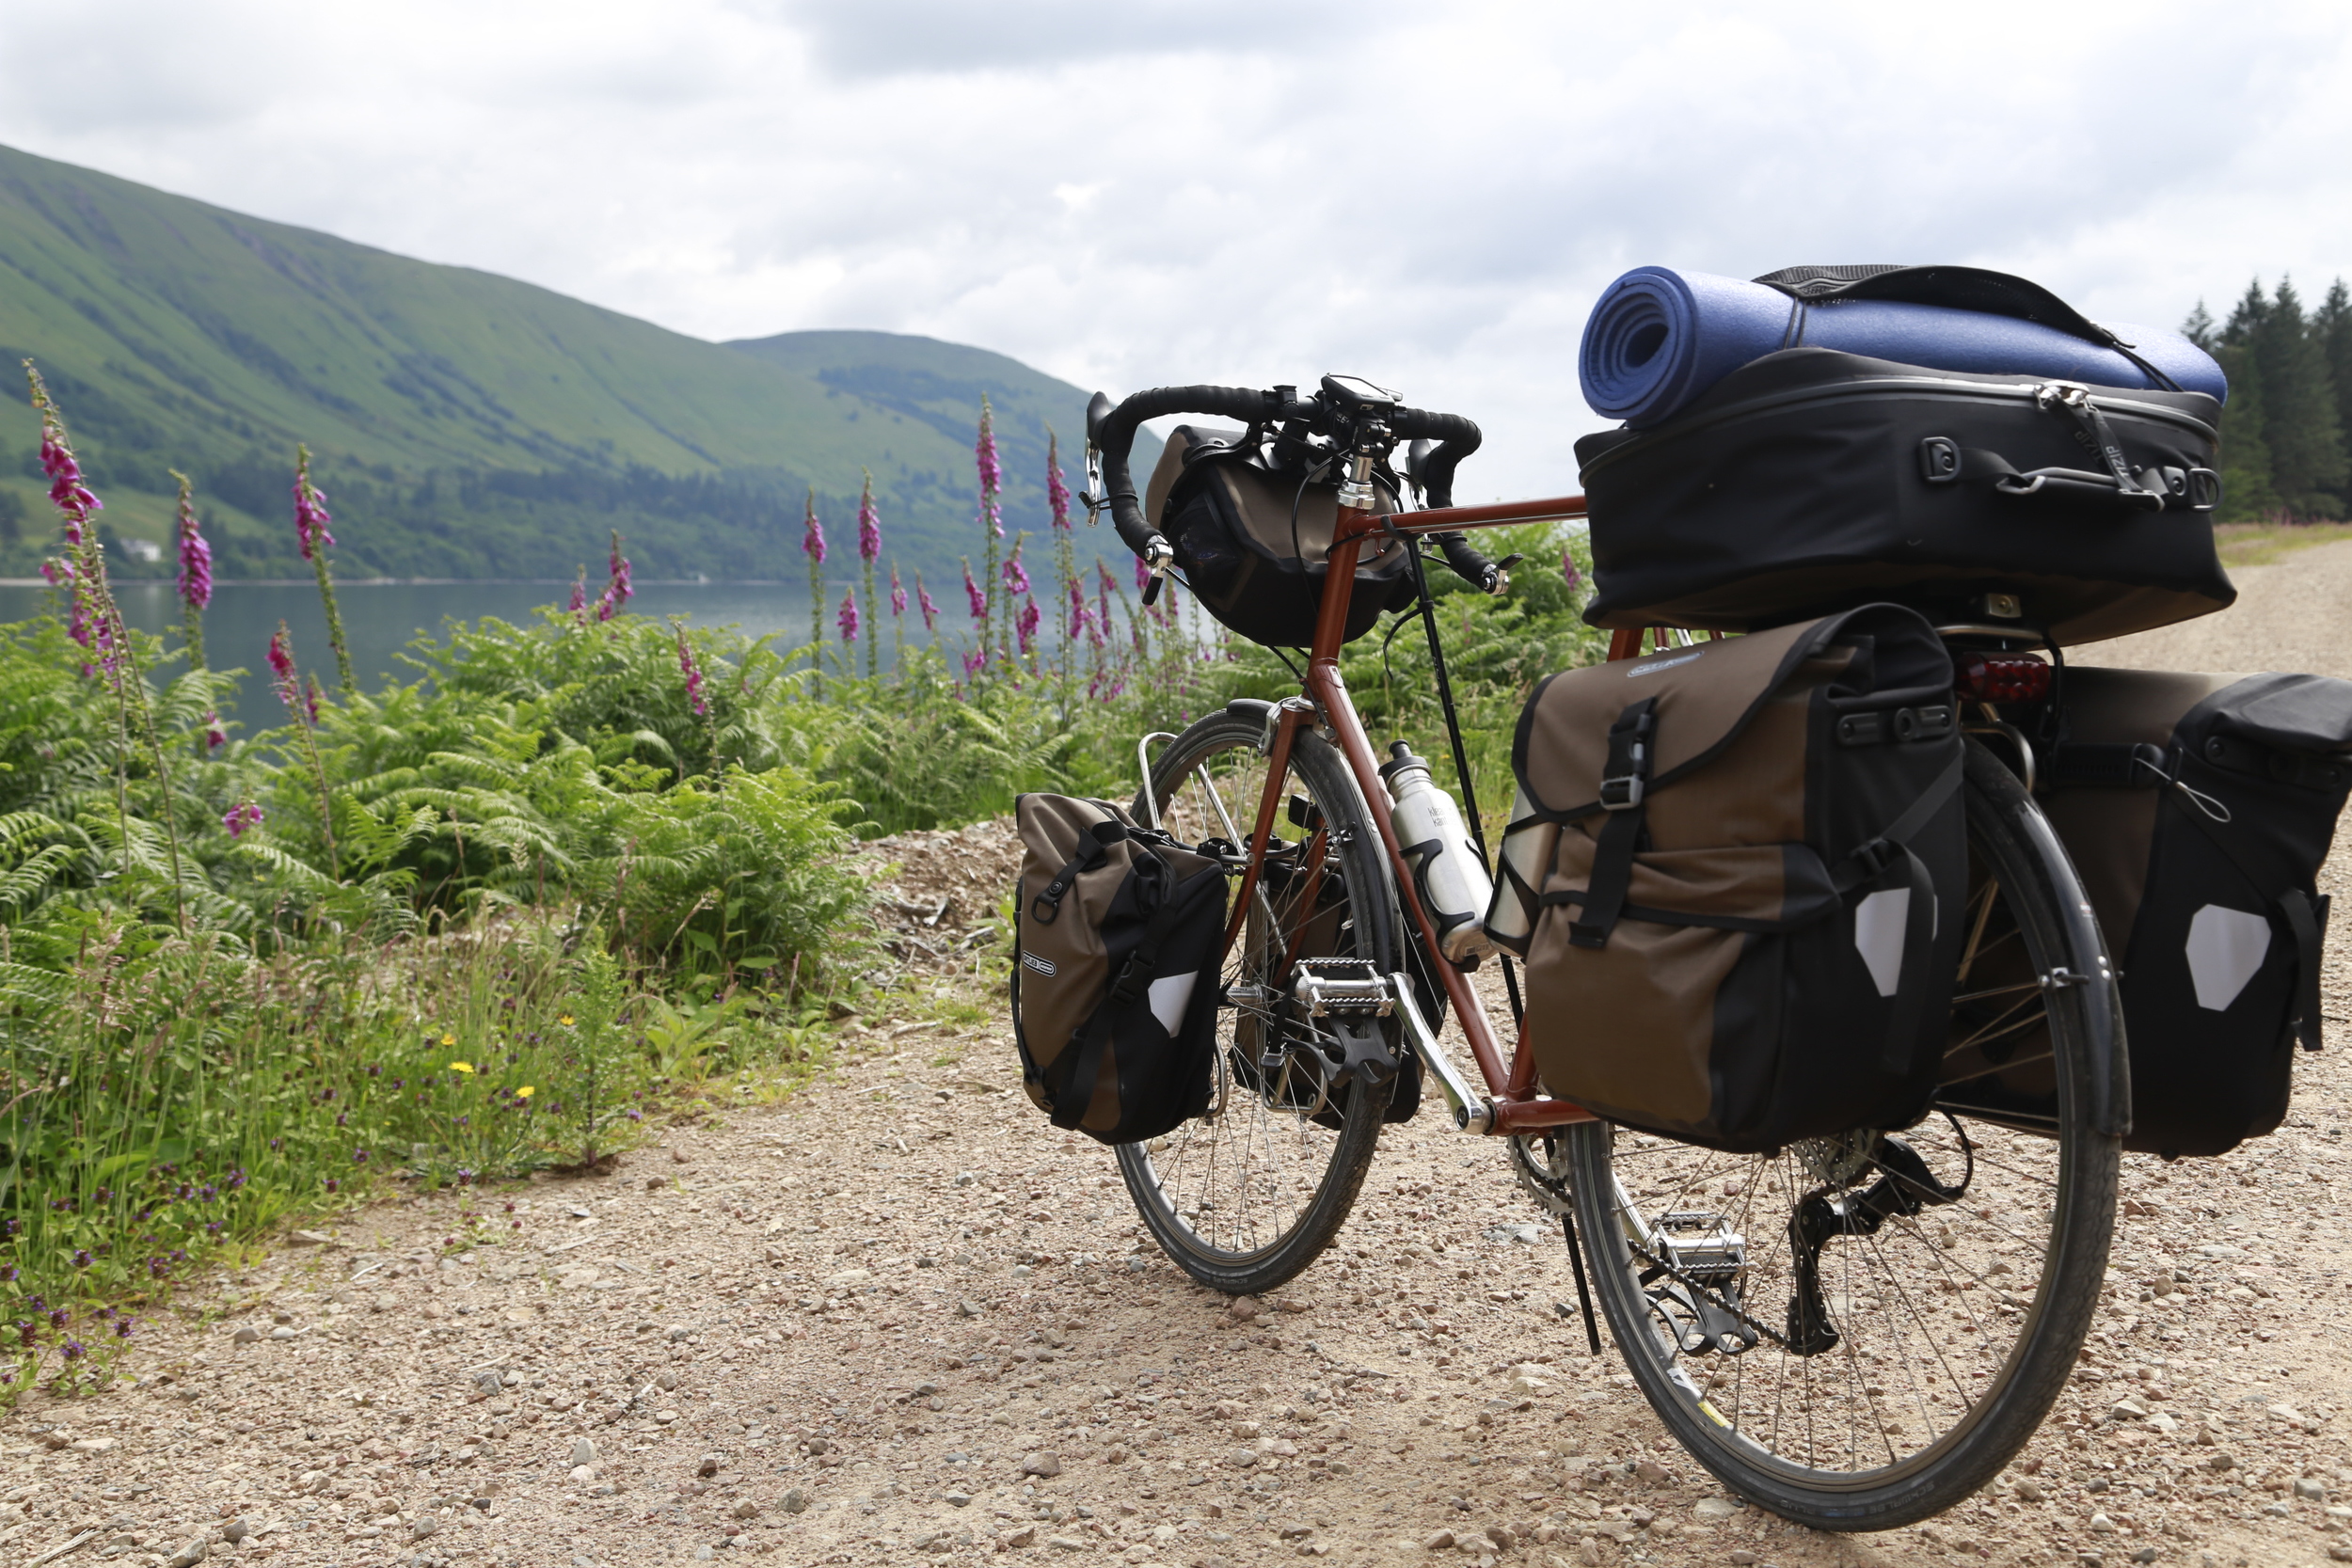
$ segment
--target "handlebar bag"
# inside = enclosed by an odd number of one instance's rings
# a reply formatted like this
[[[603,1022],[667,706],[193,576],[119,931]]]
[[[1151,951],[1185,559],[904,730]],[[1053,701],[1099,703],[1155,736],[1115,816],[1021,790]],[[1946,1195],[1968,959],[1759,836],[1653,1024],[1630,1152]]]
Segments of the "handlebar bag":
[[[1114,804],[1047,794],[1025,794],[1015,804],[1024,850],[1009,991],[1025,1092],[1055,1124],[1116,1146],[1156,1136],[1204,1112],[1211,1089],[1226,880],[1219,863],[1185,848],[1165,833],[1139,829]]]
[[[1547,1089],[1617,1122],[1737,1153],[1770,1149],[1803,1137],[1906,1126],[1924,1113],[1938,1085],[1967,866],[1950,658],[1931,626],[1913,610],[1883,604],[1756,634],[1555,674],[1538,686],[1519,720],[1512,754],[1522,803],[1505,836],[1504,875],[1489,928],[1527,960],[1524,1037]]]
[[[1241,636],[1263,644],[1300,648],[1311,643],[1337,517],[1337,484],[1329,479],[1276,470],[1240,434],[1186,426],[1172,431],[1145,492],[1144,514],[1168,538],[1188,586],[1216,620]],[[1343,639],[1353,641],[1370,630],[1383,610],[1411,602],[1410,561],[1396,540],[1375,536],[1362,545]],[[1401,510],[1385,475],[1375,479],[1379,513]]]
[[[2214,465],[2220,404],[2205,393],[2083,387],[2040,377],[1949,372],[1817,348],[1772,353],[1732,372],[1665,425],[1586,436],[1576,444],[1589,508],[1596,594],[1585,617],[1600,627],[1668,625],[1732,632],[1788,622],[1873,599],[1900,599],[1944,624],[1985,620],[1987,594],[2015,595],[2024,620],[2063,644],[2108,639],[2225,609],[2236,595],[2216,554],[2211,520],[2220,491]]]
[[[2068,666],[2060,680],[2054,742],[2038,749],[2042,808],[2079,871],[2119,972],[2129,1051],[2133,1123],[2126,1148],[2168,1156],[2217,1154],[2278,1128],[2288,1108],[2296,1044],[2315,1050],[2321,1042],[2321,958],[2329,904],[2314,884],[2352,784],[2352,682],[2307,674],[2194,674]],[[1996,1113],[2047,1113],[2051,1084],[2045,1042],[2020,1040],[1973,1066],[1986,1076],[1956,1090]]]

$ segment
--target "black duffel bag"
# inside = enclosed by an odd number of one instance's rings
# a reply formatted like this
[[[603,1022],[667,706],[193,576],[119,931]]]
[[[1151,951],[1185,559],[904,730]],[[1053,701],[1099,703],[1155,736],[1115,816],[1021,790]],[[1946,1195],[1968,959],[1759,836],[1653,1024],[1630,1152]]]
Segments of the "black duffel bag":
[[[2108,639],[2225,609],[2236,595],[2217,557],[2210,520],[2220,491],[2214,467],[2219,403],[2203,393],[2093,388],[2025,376],[1952,373],[1810,347],[1770,354],[1732,372],[1667,425],[1591,435],[1576,443],[1590,514],[1596,596],[1585,617],[1607,628],[1662,624],[1729,632],[1785,623],[1872,600],[1899,598],[1943,623],[2011,615],[2066,643]]]

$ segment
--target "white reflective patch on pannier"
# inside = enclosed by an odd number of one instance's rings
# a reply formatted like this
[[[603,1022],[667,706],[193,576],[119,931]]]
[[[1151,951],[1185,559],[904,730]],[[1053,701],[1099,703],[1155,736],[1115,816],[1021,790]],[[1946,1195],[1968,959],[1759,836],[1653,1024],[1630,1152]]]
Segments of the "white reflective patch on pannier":
[[[1041,958],[1035,954],[1024,951],[1020,960],[1024,966],[1044,976],[1051,977],[1057,973],[1057,966],[1052,960]]]
[[[1857,904],[1854,911],[1854,944],[1870,974],[1876,989],[1883,997],[1893,997],[1899,989],[1904,950],[1911,889],[1906,888],[1873,892]]]
[[[1150,987],[1148,995],[1151,1010],[1168,1033],[1172,1036],[1178,1033],[1197,980],[1199,971],[1156,979]]]
[[[2185,950],[2199,1005],[2208,1010],[2226,1010],[2261,968],[2272,938],[2268,921],[2262,915],[2207,903],[2192,918]]]

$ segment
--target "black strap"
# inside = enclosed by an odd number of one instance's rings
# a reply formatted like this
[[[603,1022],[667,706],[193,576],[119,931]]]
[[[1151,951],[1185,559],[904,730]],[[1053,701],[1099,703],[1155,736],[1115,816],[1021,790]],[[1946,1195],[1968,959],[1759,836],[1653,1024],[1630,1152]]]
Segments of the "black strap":
[[[1598,795],[1610,816],[1597,837],[1586,896],[1569,931],[1572,946],[1602,948],[1623,911],[1629,888],[1633,859],[1645,824],[1645,796],[1654,760],[1657,697],[1647,697],[1624,708],[1609,731],[1609,752]]]
[[[2326,895],[2314,901],[2299,889],[2291,889],[2277,901],[2296,944],[2298,968],[2295,994],[2296,1014],[2290,1022],[2303,1050],[2314,1053],[2322,1048],[2320,974],[2322,941],[2330,900]]]
[[[1911,848],[1908,842],[1926,827],[1961,785],[1963,774],[1963,757],[1957,755],[1940,775],[1877,837],[1855,849],[1832,872],[1832,883],[1843,894],[1883,881],[1908,887],[1904,946],[1881,1066],[1891,1076],[1908,1076],[1929,986],[1927,970],[1932,957],[1936,908],[1933,879],[1924,862]]]
[[[1127,827],[1113,817],[1092,825],[1081,852],[1064,865],[1031,903],[1030,915],[1041,925],[1052,925],[1058,916],[1058,907],[1079,875],[1101,866],[1107,859],[1107,848],[1129,837]]]
[[[1076,1129],[1091,1102],[1114,1024],[1142,997],[1158,975],[1159,948],[1174,928],[1184,907],[1174,897],[1165,862],[1148,854],[1137,861],[1134,875],[1143,879],[1139,894],[1147,887],[1156,894],[1156,903],[1143,934],[1116,976],[1106,996],[1073,1038],[1073,1048],[1056,1062],[1057,1069],[1068,1061],[1069,1067],[1057,1074],[1061,1086],[1053,1089],[1053,1126]]]

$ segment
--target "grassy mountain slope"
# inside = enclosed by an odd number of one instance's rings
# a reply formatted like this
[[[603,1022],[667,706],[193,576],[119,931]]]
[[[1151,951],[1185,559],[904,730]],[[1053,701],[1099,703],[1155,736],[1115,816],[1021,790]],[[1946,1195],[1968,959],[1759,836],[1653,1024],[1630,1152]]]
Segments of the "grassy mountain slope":
[[[332,498],[344,573],[439,577],[560,576],[600,560],[608,528],[622,529],[645,576],[797,577],[801,504],[808,486],[843,546],[864,467],[873,469],[891,554],[935,576],[977,545],[971,447],[980,391],[996,400],[1007,455],[1009,524],[1042,526],[1044,424],[1078,431],[1087,393],[984,351],[879,333],[810,333],[717,345],[495,275],[415,261],[0,148],[0,355],[37,358],[64,404],[117,533],[162,541],[168,520],[171,467],[192,474],[230,577],[298,573],[285,519],[294,444],[309,441]],[[34,421],[20,399],[9,398],[0,427],[0,571],[28,571],[49,531],[33,477]]]

